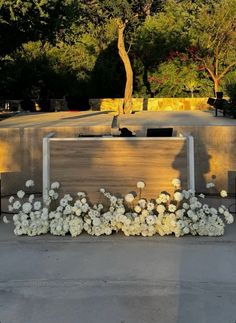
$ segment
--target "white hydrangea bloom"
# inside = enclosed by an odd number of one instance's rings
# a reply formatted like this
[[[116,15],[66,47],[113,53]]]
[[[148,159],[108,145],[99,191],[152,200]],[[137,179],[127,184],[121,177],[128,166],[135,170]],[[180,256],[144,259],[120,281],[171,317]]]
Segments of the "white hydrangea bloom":
[[[51,185],[51,188],[52,190],[59,189],[60,185],[59,182],[55,181],[57,182],[53,182]]]
[[[13,208],[16,210],[20,209],[21,205],[22,204],[18,201],[15,201],[13,204]]]
[[[9,212],[13,212],[14,210],[13,206],[12,205],[8,205],[8,210]]]
[[[160,205],[157,205],[156,209],[159,214],[163,214],[166,210],[166,207],[162,204],[158,204]]]
[[[207,189],[215,187],[215,184],[212,182],[208,182],[207,184],[206,182],[206,187]]]
[[[17,193],[17,197],[21,199],[25,196],[25,192],[23,190],[19,190]]]
[[[144,199],[140,199],[138,202],[138,204],[139,204],[141,208],[145,208],[147,203],[148,202]]]
[[[30,179],[31,180],[27,180],[25,184],[25,185],[27,188],[35,186],[34,185],[34,181]]]
[[[145,187],[145,183],[143,181],[139,181],[138,183],[137,181],[137,188],[142,189]]]
[[[140,213],[142,210],[140,206],[138,205],[136,205],[134,209],[136,211],[134,212]]]
[[[179,188],[181,186],[181,182],[180,179],[176,178],[172,180],[172,184],[175,188]]]
[[[27,202],[23,204],[22,207],[22,211],[27,214],[30,213],[30,212],[32,208],[32,204],[28,202]]]
[[[176,205],[172,204],[170,204],[168,208],[169,211],[171,212],[175,212],[176,210]]]
[[[35,201],[33,206],[34,210],[36,210],[36,211],[41,209],[41,205],[42,206],[40,201],[36,201],[36,203]]]
[[[127,203],[132,203],[134,199],[134,195],[130,193],[125,195],[125,199]]]
[[[14,199],[14,196],[11,196],[9,199],[9,203],[13,203]]]
[[[220,196],[224,198],[228,196],[226,195],[228,195],[226,190],[221,190],[220,195]]]
[[[3,215],[3,222],[6,224],[10,223],[10,222],[5,215],[4,217]]]
[[[174,199],[178,202],[182,201],[184,197],[182,193],[180,192],[175,192],[174,195]]]

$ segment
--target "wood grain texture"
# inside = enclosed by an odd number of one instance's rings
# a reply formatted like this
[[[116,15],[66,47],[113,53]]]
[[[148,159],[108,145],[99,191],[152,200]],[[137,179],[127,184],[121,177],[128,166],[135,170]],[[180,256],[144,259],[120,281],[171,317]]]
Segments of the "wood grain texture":
[[[187,184],[187,149],[185,141],[178,141],[168,140],[164,141],[152,140],[138,140],[134,141],[124,140],[111,140],[107,141],[90,139],[85,141],[76,140],[66,141],[51,141],[50,146],[51,152],[50,156],[51,160],[50,165],[51,181],[58,180],[61,184],[63,192],[74,194],[79,191],[83,191],[87,192],[92,202],[97,202],[100,197],[99,189],[102,187],[115,194],[120,194],[124,195],[132,191],[136,191],[136,183],[141,180],[147,184],[143,194],[148,198],[155,198],[157,194],[164,190],[173,191],[171,183],[172,179],[177,177],[181,178],[184,188]]]

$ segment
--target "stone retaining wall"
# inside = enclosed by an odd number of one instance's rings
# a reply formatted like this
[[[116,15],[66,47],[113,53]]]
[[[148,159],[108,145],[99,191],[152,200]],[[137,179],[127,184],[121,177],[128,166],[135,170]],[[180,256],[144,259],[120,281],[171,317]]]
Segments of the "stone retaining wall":
[[[138,111],[146,110],[149,111],[175,111],[198,110],[209,110],[209,106],[207,103],[208,98],[150,98],[146,99],[140,98],[133,98],[133,110]],[[123,103],[123,99],[119,98],[110,99],[106,98],[107,99],[90,99],[90,103],[92,110],[111,111],[117,111],[121,108]]]

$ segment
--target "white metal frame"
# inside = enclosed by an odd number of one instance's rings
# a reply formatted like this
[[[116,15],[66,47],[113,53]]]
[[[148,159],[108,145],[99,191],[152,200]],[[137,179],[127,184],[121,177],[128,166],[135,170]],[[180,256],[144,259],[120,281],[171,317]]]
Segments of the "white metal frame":
[[[99,141],[148,141],[152,140],[159,141],[165,141],[169,140],[178,141],[186,141],[187,145],[187,160],[188,170],[187,168],[188,174],[188,188],[192,190],[195,194],[195,176],[194,153],[194,139],[192,136],[180,137],[96,137],[62,138],[54,138],[54,133],[50,133],[43,138],[43,199],[45,203],[48,197],[48,191],[50,188],[50,142],[55,141],[92,141],[90,140]]]

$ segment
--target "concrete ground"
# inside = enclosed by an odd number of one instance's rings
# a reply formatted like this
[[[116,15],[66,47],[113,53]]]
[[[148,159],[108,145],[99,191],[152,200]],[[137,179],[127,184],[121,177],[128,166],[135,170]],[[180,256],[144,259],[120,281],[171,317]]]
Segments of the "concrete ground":
[[[76,238],[67,237],[56,237],[49,235],[31,238],[14,236],[12,223],[7,225],[0,222],[0,323],[7,323],[107,323],[236,323],[236,224],[227,227],[225,236],[216,238],[187,236],[183,238],[165,237],[142,238],[138,237],[125,237],[120,234],[104,237],[92,237],[84,234]]]
[[[23,113],[4,120],[0,122],[0,129],[5,128],[34,128],[57,127],[79,127],[102,126],[111,126],[115,113],[111,111],[86,111],[82,112],[76,111],[67,111],[65,112],[43,113]],[[120,127],[135,126],[151,126],[155,127],[162,126],[179,126],[177,125],[186,126],[236,126],[236,119],[228,118],[221,116],[220,112],[218,117],[214,117],[214,111],[148,111],[136,112],[135,114],[121,115],[119,118]]]

